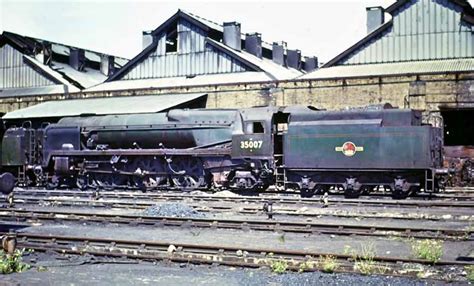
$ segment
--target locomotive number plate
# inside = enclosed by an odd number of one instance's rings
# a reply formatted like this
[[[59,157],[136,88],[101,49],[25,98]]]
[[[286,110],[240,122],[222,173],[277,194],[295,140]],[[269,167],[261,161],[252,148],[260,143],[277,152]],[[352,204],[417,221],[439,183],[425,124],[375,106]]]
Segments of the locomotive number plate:
[[[240,148],[243,149],[259,149],[262,147],[263,143],[263,141],[261,140],[254,140],[256,141],[250,140],[240,141]]]

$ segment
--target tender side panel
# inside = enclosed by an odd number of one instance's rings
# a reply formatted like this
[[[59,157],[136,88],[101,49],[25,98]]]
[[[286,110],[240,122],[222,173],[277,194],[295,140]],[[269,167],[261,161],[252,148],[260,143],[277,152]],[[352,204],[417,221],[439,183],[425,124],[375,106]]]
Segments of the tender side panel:
[[[357,125],[343,124],[339,125],[333,124],[325,125],[318,122],[295,122],[290,124],[288,133],[284,136],[285,168],[307,168],[316,169],[320,168],[331,169],[424,169],[432,167],[432,154],[430,144],[431,135],[429,126],[412,126],[382,127],[378,124],[363,124]]]

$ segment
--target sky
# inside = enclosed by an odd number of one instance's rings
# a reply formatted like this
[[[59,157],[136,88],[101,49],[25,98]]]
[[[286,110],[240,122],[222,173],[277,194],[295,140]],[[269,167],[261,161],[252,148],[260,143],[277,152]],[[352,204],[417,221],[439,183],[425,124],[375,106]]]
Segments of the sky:
[[[269,42],[286,41],[289,49],[300,49],[305,56],[317,56],[320,62],[326,62],[355,43],[366,35],[366,7],[375,6],[389,7],[395,0],[317,0],[300,2],[296,1],[197,1],[189,0],[185,1],[103,0],[0,0],[0,31],[7,31],[128,58],[134,58],[142,49],[142,32],[156,28],[180,9],[187,11],[218,23],[236,21],[241,23],[242,32],[247,33],[258,32],[262,34],[262,40]]]

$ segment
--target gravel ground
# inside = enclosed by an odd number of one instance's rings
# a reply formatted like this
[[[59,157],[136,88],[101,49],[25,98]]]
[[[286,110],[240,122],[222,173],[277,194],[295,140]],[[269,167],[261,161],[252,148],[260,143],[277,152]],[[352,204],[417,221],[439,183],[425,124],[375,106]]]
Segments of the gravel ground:
[[[356,236],[343,236],[312,234],[302,234],[270,232],[226,230],[220,229],[206,229],[190,227],[158,227],[128,226],[122,225],[118,227],[112,224],[108,227],[93,224],[85,225],[72,224],[70,225],[48,225],[26,228],[19,231],[51,235],[73,236],[125,240],[159,241],[174,245],[185,244],[217,245],[240,248],[244,251],[247,247],[280,250],[297,250],[324,253],[344,253],[348,250],[360,253],[368,246],[377,256],[400,257],[413,257],[410,241],[405,239]],[[459,256],[467,256],[473,249],[472,241],[446,241],[443,246],[444,250],[442,259],[449,260],[454,260]]]
[[[55,255],[39,254],[33,254],[33,259],[39,261],[38,266],[22,273],[17,273],[1,276],[0,285],[133,285],[165,285],[169,286],[180,285],[265,285],[280,286],[329,285],[391,285],[395,286],[426,285],[446,285],[446,283],[432,280],[425,280],[384,276],[365,276],[349,274],[329,274],[317,272],[305,273],[297,273],[289,272],[281,275],[275,274],[267,269],[248,269],[214,266],[204,266],[161,262],[157,263],[126,261],[102,260],[98,261],[93,258],[72,256],[67,259]],[[449,285],[464,285],[461,283],[452,283]]]
[[[178,203],[167,203],[165,204],[160,204],[153,206],[149,207],[143,211],[139,213],[141,215],[159,217],[159,216],[176,217],[200,218],[205,217],[205,214],[200,212],[189,206],[184,204]]]
[[[0,285],[142,285],[146,284],[159,285],[326,285],[446,285],[438,281],[378,276],[365,276],[345,274],[305,273],[288,273],[280,275],[273,274],[267,269],[246,269],[212,266],[201,266],[160,262],[156,264],[143,262],[139,264],[128,261],[124,264],[114,262],[100,263],[89,257],[73,257],[67,260],[58,260],[56,256],[35,254],[38,265],[46,266],[41,270],[34,268],[24,273],[0,276]],[[342,252],[348,246],[355,250],[369,244],[373,245],[378,255],[402,257],[411,257],[411,249],[408,241],[396,238],[386,239],[358,236],[342,236],[307,234],[285,234],[273,232],[240,231],[230,230],[160,227],[118,226],[113,224],[107,226],[93,223],[49,225],[28,228],[24,231],[47,234],[70,235],[123,239],[152,240],[199,244],[216,244],[243,247],[247,246],[281,249],[309,250],[323,252]],[[467,219],[463,222],[446,218],[440,221],[428,220],[402,220],[389,217],[382,219],[356,217],[348,218],[341,218],[329,215],[330,213],[341,214],[356,210],[365,213],[394,213],[394,209],[368,208],[361,206],[346,209],[333,206],[323,210],[316,206],[312,208],[302,207],[300,213],[316,212],[322,215],[305,221],[356,224],[404,226],[419,226],[464,229],[472,224],[472,219]],[[152,206],[144,210],[108,209],[96,209],[81,207],[37,206],[43,210],[51,209],[72,210],[102,213],[133,214],[152,216],[192,217],[241,218],[244,217],[234,212],[210,213],[197,210],[185,203],[164,203]],[[447,241],[444,246],[444,259],[454,259],[459,255],[467,255],[473,251],[474,246],[471,241]],[[275,220],[297,220],[301,221],[301,217],[275,215]],[[266,219],[266,215],[262,213],[245,217],[249,219]],[[453,269],[453,275],[460,276],[460,269]],[[413,213],[422,213],[423,209],[411,209]]]

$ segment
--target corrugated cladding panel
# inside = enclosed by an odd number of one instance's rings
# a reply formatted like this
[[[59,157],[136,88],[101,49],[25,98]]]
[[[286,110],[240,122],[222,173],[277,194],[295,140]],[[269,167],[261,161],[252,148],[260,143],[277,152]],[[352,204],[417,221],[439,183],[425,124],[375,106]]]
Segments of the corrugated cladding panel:
[[[474,57],[474,36],[472,26],[462,22],[461,17],[462,8],[448,0],[413,0],[408,2],[394,14],[392,19],[393,25],[373,40],[342,60],[340,64],[359,64],[393,62],[421,60],[448,59]]]
[[[39,73],[25,63],[23,59],[23,54],[8,45],[5,45],[0,48],[0,88],[22,88],[55,85],[55,83]]]
[[[133,79],[163,78],[192,75],[215,74],[219,73],[242,72],[247,70],[243,64],[224,53],[210,46],[206,46],[205,42],[206,36],[203,30],[182,19],[178,23],[178,52],[166,53],[166,34],[164,33],[158,37],[158,43],[156,51],[152,53],[144,60],[129,71],[123,78],[124,80]]]
[[[169,53],[161,56],[155,55],[151,55],[139,64],[130,70],[128,74],[125,75],[123,79],[137,79],[160,78],[192,75],[213,74],[220,73],[241,72],[246,71],[246,68],[240,63],[224,53],[209,46],[205,51],[185,54],[173,53]]]
[[[180,53],[188,53],[204,51],[205,39],[206,35],[204,31],[198,27],[194,25],[183,19],[180,19],[178,23],[178,48]]]
[[[299,78],[301,79],[341,78],[356,77],[368,77],[373,76],[396,75],[419,74],[433,74],[452,72],[466,72],[474,70],[474,58],[465,58],[463,59],[431,60],[429,61],[415,61],[392,63],[371,64],[357,65],[342,65],[319,69],[316,71],[305,75]]]

